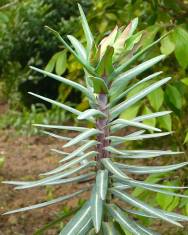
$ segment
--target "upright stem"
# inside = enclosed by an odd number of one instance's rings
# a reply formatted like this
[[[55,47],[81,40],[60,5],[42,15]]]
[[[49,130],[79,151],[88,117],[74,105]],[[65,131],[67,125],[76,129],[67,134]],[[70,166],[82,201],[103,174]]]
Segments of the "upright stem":
[[[98,151],[97,160],[97,168],[100,169],[102,168],[101,161],[101,159],[109,157],[109,152],[104,148],[107,147],[109,144],[109,140],[108,140],[105,138],[109,136],[109,127],[107,126],[109,119],[109,111],[107,107],[108,101],[108,97],[106,94],[103,93],[99,94],[98,100],[99,110],[106,115],[106,117],[98,118],[96,122],[96,128],[102,132],[97,136],[97,141],[99,142],[97,146],[97,153]]]

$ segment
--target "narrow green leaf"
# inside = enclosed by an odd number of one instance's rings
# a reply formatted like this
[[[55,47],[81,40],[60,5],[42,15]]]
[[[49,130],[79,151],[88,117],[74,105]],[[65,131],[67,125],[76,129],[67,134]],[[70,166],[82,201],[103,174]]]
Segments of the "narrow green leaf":
[[[65,165],[60,166],[53,170],[49,171],[46,173],[40,174],[43,175],[49,175],[53,174],[58,173],[67,169],[71,167],[76,165],[76,164],[81,162],[85,159],[91,158],[92,157],[96,155],[98,153],[94,151],[90,151],[92,152],[89,152],[75,159],[71,160],[71,161],[64,164]]]
[[[124,192],[123,193],[120,191],[115,189],[111,189],[113,195],[114,195],[120,199],[126,202],[127,203],[131,204],[132,206],[137,207],[147,212],[152,215],[157,216],[157,217],[175,225],[182,227],[182,225],[181,224],[177,222],[172,219],[171,219],[164,214],[162,213],[157,209],[152,207],[137,199],[131,196]]]
[[[168,217],[171,219],[173,219],[173,220],[182,222],[183,221],[188,221],[188,216],[181,215],[173,212],[168,212],[158,209],[161,213],[163,213]],[[131,210],[126,208],[125,210],[130,213],[132,213],[132,214],[141,216],[149,218],[157,219],[157,217],[149,214],[150,213],[142,212],[144,211]]]
[[[72,139],[69,137],[67,137],[55,134],[51,132],[45,131],[40,131],[43,133],[50,136],[58,139],[68,141]]]
[[[60,233],[59,235],[74,235],[78,234],[83,227],[87,224],[91,217],[90,215],[91,211],[91,207],[90,207],[89,203],[85,203],[84,205],[76,214],[70,221],[63,229]]]
[[[89,27],[86,17],[82,8],[80,4],[78,4],[79,10],[80,12],[82,25],[84,32],[87,42],[87,49],[88,55],[91,50],[94,42],[93,36]]]
[[[144,174],[159,173],[163,173],[171,171],[176,170],[185,166],[188,165],[188,162],[182,162],[184,163],[175,164],[164,166],[137,166],[124,164],[120,163],[116,163],[117,167],[119,167],[121,169],[125,169],[129,172],[139,174]]]
[[[147,186],[156,188],[169,189],[184,189],[188,188],[188,186],[181,186],[183,187],[179,186],[163,185],[151,183],[149,183],[142,181],[135,180],[128,178],[130,179],[128,179],[121,177],[121,178],[119,177],[118,179],[123,182],[124,182],[129,185],[132,186],[140,187],[144,186],[148,187]],[[118,177],[114,176],[112,177],[116,178]]]
[[[159,156],[172,155],[182,154],[184,152],[174,152],[169,150],[165,151],[157,150],[119,150],[111,146],[109,146],[105,148],[105,149],[112,153],[113,153],[117,155],[122,155],[126,156],[126,158],[134,159],[141,158],[146,158],[155,157]],[[118,157],[120,156],[115,156]]]
[[[88,222],[87,221],[83,227],[82,227],[80,231],[77,235],[86,235],[93,226],[92,227],[93,223],[92,225],[92,219],[90,218],[89,217]]]
[[[94,135],[96,135],[102,132],[99,131],[99,130],[92,128],[88,130],[87,130],[84,132],[78,135],[74,138],[72,139],[62,147],[69,147],[76,144],[81,143],[79,142],[89,138],[90,137]]]
[[[68,126],[54,125],[38,124],[33,124],[34,126],[46,128],[52,129],[67,130],[74,131],[83,132],[87,130],[89,130],[89,128],[84,127]]]
[[[116,72],[112,73],[111,77],[115,77],[123,71],[129,66],[133,63],[146,52],[151,48],[158,43],[170,33],[168,31],[168,33],[164,35],[152,43],[147,46],[131,57],[131,59],[130,59],[123,64],[118,67],[115,71]]]
[[[56,105],[63,109],[72,113],[76,115],[80,115],[81,113],[81,112],[73,108],[71,108],[71,107],[61,103],[57,101],[55,101],[51,99],[41,96],[31,92],[28,92],[29,94],[34,96],[45,101],[50,103],[54,105]]]
[[[107,205],[107,208],[109,212],[118,223],[122,225],[122,226],[133,234],[136,235],[146,235],[146,233],[142,232],[142,230],[137,226],[135,222],[129,219],[124,212],[120,210],[120,208],[113,204],[109,204],[111,205]]]
[[[114,146],[125,142],[128,141],[132,141],[137,140],[135,141],[139,140],[148,139],[161,137],[172,134],[174,132],[165,132],[163,133],[147,134],[140,135],[134,136],[128,136],[122,137],[114,136],[110,136],[106,139],[110,139],[112,141],[112,145]]]
[[[117,92],[119,87],[125,87],[125,84],[130,80],[134,78],[138,75],[160,61],[166,57],[164,55],[160,55],[160,56],[155,57],[133,68],[118,76],[114,82],[113,82],[111,86],[110,93],[111,96],[116,95]]]
[[[128,126],[137,127],[143,129],[157,131],[162,131],[158,128],[157,128],[141,123],[130,120],[120,119],[118,119],[114,121],[113,120],[112,124],[122,124],[122,127],[125,126],[123,127]]]
[[[94,116],[99,116],[106,117],[106,115],[102,112],[96,109],[89,109],[87,110],[83,112],[81,112],[83,113],[76,118],[79,120],[81,120],[91,118]]]
[[[99,170],[96,177],[96,189],[99,195],[102,200],[105,200],[106,198],[108,187],[108,171],[106,170]]]
[[[118,105],[113,108],[112,108],[110,112],[112,117],[114,118],[116,117],[121,113],[127,108],[134,104],[138,101],[139,101],[146,96],[151,92],[164,84],[168,82],[171,78],[169,77],[167,78],[165,78],[151,85],[140,92],[136,95],[125,101],[124,101]]]
[[[171,113],[173,111],[160,111],[162,112],[151,113],[142,115],[135,118],[134,121],[141,121],[153,118],[155,118],[167,115]]]
[[[98,193],[96,189],[96,186],[94,186],[92,191],[91,200],[90,198],[91,212],[92,219],[95,229],[95,230],[97,234],[100,230],[102,221],[103,209],[103,202]]]
[[[75,49],[77,53],[83,60],[87,60],[87,55],[85,49],[81,43],[81,42],[77,40],[74,36],[70,35],[67,36],[70,41]]]
[[[156,118],[157,117],[161,117],[169,114],[173,111],[163,111],[159,112],[146,114],[139,116],[137,116],[137,117],[132,120],[136,122],[144,121],[150,119]],[[122,124],[116,124],[118,125],[114,125],[111,127],[111,131],[113,132],[121,129],[125,126]]]
[[[54,74],[37,68],[36,67],[30,66],[30,68],[36,71],[52,78],[61,82],[74,88],[79,90],[80,91],[88,97],[92,99],[93,101],[94,99],[94,97],[88,89],[82,85],[81,85],[78,83],[73,81],[60,76]]]
[[[106,169],[108,170],[113,174],[118,177],[124,178],[128,178],[128,176],[119,169],[109,158],[105,158],[101,160],[101,161]]]
[[[89,141],[85,144],[81,146],[75,150],[67,156],[60,161],[61,162],[67,161],[72,159],[80,154],[84,153],[83,152],[91,147],[95,146],[97,143],[98,142],[94,140],[90,140],[92,141]]]
[[[77,55],[75,51],[71,48],[61,36],[58,32],[54,30],[47,26],[44,26],[49,30],[62,42],[65,47],[66,48],[70,51],[81,64],[93,75],[95,75],[94,69],[92,68],[90,64],[88,64],[88,62],[83,60],[82,58]]]
[[[33,181],[3,181],[2,183],[14,185],[18,186],[20,185],[24,185],[26,189],[27,188],[30,188],[44,185],[52,181],[54,181],[67,177],[71,176],[73,174],[77,173],[86,168],[88,168],[96,165],[96,163],[95,161],[91,161],[83,165],[77,166],[77,167],[66,171],[62,173],[56,174],[52,176],[44,178],[44,179]]]
[[[62,184],[60,185],[74,183],[82,182],[86,180],[91,179],[94,175],[95,177],[95,173],[93,172],[89,172],[91,173],[80,175],[82,176],[78,176],[70,178],[64,179],[60,179],[52,181],[52,180],[49,182],[41,184],[44,186],[49,185],[57,185]],[[23,189],[30,188],[30,187],[23,185],[15,187],[15,189]]]
[[[159,75],[162,74],[162,72],[163,71],[157,72],[153,74],[152,74],[141,80],[135,84],[131,85],[130,88],[129,88],[116,97],[115,96],[111,103],[111,107],[117,102],[124,97],[131,91],[135,88],[139,86],[141,84],[151,80],[151,79],[155,78]]]
[[[40,203],[35,205],[30,206],[18,209],[4,213],[3,215],[14,214],[12,213],[22,212],[34,209],[40,208],[51,205],[57,203],[67,200],[76,196],[86,191],[87,190],[80,190],[80,191],[73,193],[69,195],[63,196],[56,199],[51,200],[47,202]]]

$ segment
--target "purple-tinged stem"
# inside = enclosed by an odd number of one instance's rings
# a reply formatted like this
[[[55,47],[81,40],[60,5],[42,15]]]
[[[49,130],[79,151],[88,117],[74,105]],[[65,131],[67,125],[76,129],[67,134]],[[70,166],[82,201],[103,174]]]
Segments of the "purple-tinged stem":
[[[98,99],[98,104],[99,110],[105,114],[106,116],[107,117],[98,118],[96,122],[96,128],[102,132],[102,133],[97,136],[97,140],[99,143],[97,146],[97,150],[98,154],[96,159],[97,163],[97,168],[100,169],[102,168],[100,161],[101,159],[109,157],[109,152],[104,148],[108,146],[109,146],[109,140],[108,140],[105,138],[109,136],[109,127],[107,126],[109,119],[109,111],[107,107],[108,102],[108,98],[106,94],[102,93],[100,93]]]

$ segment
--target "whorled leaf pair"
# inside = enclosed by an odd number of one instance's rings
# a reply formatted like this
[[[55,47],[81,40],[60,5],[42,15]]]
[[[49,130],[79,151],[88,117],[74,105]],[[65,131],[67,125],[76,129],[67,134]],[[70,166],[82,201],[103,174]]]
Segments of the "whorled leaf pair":
[[[132,175],[143,175],[169,172],[187,165],[187,162],[164,166],[149,166],[131,165],[126,162],[119,164],[118,159],[138,160],[180,154],[180,152],[157,150],[134,150],[122,149],[122,144],[127,142],[160,137],[171,134],[171,132],[163,132],[158,128],[142,123],[145,120],[169,115],[170,111],[162,111],[138,116],[132,120],[119,119],[120,114],[155,90],[168,82],[172,78],[168,77],[155,81],[162,72],[156,72],[130,85],[134,78],[164,59],[163,54],[153,58],[131,68],[130,67],[135,61],[161,40],[159,39],[143,49],[140,42],[145,33],[142,32],[134,33],[139,19],[134,19],[126,28],[117,27],[97,45],[94,40],[83,11],[79,4],[81,20],[86,39],[87,45],[85,46],[73,36],[68,36],[71,46],[55,31],[50,29],[64,45],[84,67],[85,77],[85,85],[76,82],[40,69],[33,67],[31,69],[57,80],[82,92],[89,100],[90,108],[83,112],[60,102],[30,92],[30,94],[72,113],[84,126],[70,126],[34,124],[44,129],[65,130],[78,133],[74,138],[62,136],[56,133],[46,130],[42,133],[66,142],[63,147],[78,146],[71,152],[59,149],[51,149],[62,156],[59,167],[43,174],[44,178],[31,182],[8,181],[4,183],[16,185],[16,189],[26,189],[40,186],[53,185],[60,185],[70,183],[78,183],[90,182],[90,185],[74,193],[46,202],[5,213],[9,214],[42,207],[67,200],[76,197],[86,191],[91,191],[90,198],[65,226],[59,235],[75,235],[96,234],[113,235],[124,234],[128,231],[135,235],[150,235],[159,234],[133,220],[135,215],[151,218],[164,220],[179,227],[181,221],[188,221],[188,217],[154,208],[131,195],[131,190],[136,187],[155,192],[182,197],[188,197],[179,193],[168,191],[172,189],[181,190],[188,187],[182,187],[151,183],[134,179]],[[143,82],[148,86],[130,98],[126,98],[127,94]],[[132,131],[128,131],[125,136],[119,136],[117,131],[124,129],[130,130],[130,126]],[[91,129],[85,125],[86,121],[90,123]],[[120,201],[125,204],[118,206]]]

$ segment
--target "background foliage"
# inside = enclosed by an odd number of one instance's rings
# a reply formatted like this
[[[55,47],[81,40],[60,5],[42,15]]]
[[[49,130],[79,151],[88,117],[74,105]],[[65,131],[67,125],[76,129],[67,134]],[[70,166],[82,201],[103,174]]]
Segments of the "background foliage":
[[[8,104],[8,111],[0,116],[0,128],[14,127],[20,130],[24,126],[24,133],[28,133],[28,126],[33,122],[41,122],[43,119],[46,124],[50,121],[56,123],[65,119],[65,115],[61,113],[53,107],[47,106],[46,103],[38,105],[38,100],[30,97],[26,91],[32,91],[51,98],[60,100],[68,103],[72,103],[81,110],[86,109],[88,104],[81,96],[81,94],[48,78],[42,76],[30,70],[28,66],[33,65],[64,76],[72,80],[82,80],[81,67],[73,58],[52,35],[44,29],[45,24],[58,31],[63,36],[67,34],[72,34],[83,41],[84,39],[82,30],[79,26],[77,5],[75,0],[28,0],[12,1],[2,0],[0,3],[0,85],[1,93],[0,102]],[[188,85],[188,1],[174,0],[114,0],[110,1],[106,0],[83,0],[78,2],[80,2],[87,13],[87,17],[95,37],[99,34],[104,35],[116,25],[126,25],[129,21],[135,17],[139,17],[139,30],[146,29],[145,36],[142,41],[143,45],[147,45],[167,32],[171,31],[165,39],[164,39],[146,55],[141,60],[147,59],[159,54],[160,51],[167,56],[164,62],[155,66],[153,71],[150,70],[149,73],[160,70],[164,71],[165,76],[174,75],[171,83],[163,89],[159,89],[148,96],[148,99],[136,105],[121,116],[130,120],[139,113],[148,113],[165,109],[169,109],[173,110],[173,114],[164,118],[150,120],[150,125],[159,126],[165,130],[176,130],[174,136],[165,142],[154,143],[150,141],[151,145],[170,145],[175,149],[187,152],[188,135],[187,131]],[[178,206],[183,208],[188,215],[188,207],[185,201],[178,202],[174,197],[162,199],[160,193],[153,201],[165,209],[171,210]],[[144,192],[135,192],[135,194],[144,197]],[[156,179],[147,179],[155,183],[160,176],[156,176]],[[133,89],[132,95],[138,91]],[[70,120],[72,117],[68,115],[67,119]],[[182,175],[182,182],[186,176]],[[143,145],[144,141],[137,144]]]

